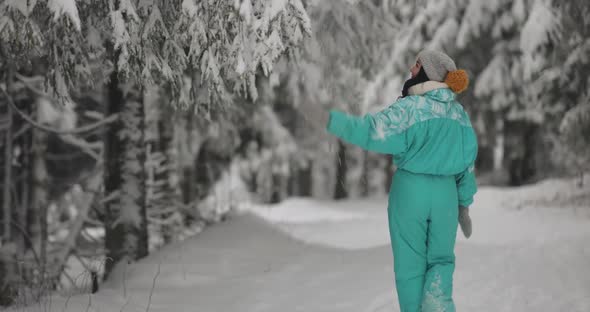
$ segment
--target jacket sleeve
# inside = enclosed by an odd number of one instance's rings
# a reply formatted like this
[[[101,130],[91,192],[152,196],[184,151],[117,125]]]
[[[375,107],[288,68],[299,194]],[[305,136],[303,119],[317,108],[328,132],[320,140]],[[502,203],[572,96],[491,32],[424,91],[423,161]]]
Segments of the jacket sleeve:
[[[462,172],[456,175],[456,179],[457,187],[458,194],[459,206],[465,207],[469,207],[473,202],[473,197],[477,191],[477,187],[475,174],[474,169],[474,165],[472,164],[466,169]]]
[[[405,129],[403,129],[404,111],[395,104],[379,112],[362,116],[356,116],[335,110],[331,110],[327,128],[328,132],[332,134],[346,142],[356,145],[366,150],[386,154],[398,154],[406,151],[407,146]]]

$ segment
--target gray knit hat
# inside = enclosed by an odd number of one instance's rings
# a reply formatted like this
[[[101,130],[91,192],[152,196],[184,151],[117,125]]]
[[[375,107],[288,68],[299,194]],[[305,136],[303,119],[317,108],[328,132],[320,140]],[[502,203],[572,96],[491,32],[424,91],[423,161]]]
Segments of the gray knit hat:
[[[448,72],[457,70],[455,62],[446,54],[442,52],[430,50],[424,50],[419,53],[417,58],[421,63],[429,79],[435,81],[444,82]]]

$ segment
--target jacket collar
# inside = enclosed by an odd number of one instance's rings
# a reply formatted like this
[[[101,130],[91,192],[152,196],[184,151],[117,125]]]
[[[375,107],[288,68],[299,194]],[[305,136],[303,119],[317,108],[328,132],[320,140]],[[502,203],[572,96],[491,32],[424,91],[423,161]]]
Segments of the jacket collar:
[[[432,81],[426,81],[426,82],[415,85],[411,87],[408,91],[409,95],[422,95],[430,91],[443,88],[448,88],[450,87],[446,84],[442,82]]]

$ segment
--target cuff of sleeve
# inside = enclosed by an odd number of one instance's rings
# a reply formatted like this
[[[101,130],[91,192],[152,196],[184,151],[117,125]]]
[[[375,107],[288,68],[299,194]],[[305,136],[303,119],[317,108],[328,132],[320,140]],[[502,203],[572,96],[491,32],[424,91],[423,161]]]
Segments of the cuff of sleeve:
[[[346,119],[347,117],[345,113],[338,111],[332,110],[331,112],[330,110],[328,122],[326,128],[328,132],[337,136],[340,136],[346,126]]]
[[[460,200],[459,201],[459,206],[464,207],[470,207],[472,205],[473,201],[474,201],[472,197],[471,198]]]

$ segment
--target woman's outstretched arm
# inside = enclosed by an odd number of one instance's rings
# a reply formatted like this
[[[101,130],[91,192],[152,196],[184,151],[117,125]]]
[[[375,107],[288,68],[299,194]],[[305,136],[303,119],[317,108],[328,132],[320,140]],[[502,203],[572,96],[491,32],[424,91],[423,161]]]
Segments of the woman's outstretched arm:
[[[338,137],[344,141],[358,146],[366,150],[386,154],[398,154],[403,152],[407,149],[406,133],[404,125],[407,118],[406,113],[398,101],[382,111],[362,116],[357,116],[349,114],[336,110],[330,111],[327,127],[328,132]]]

